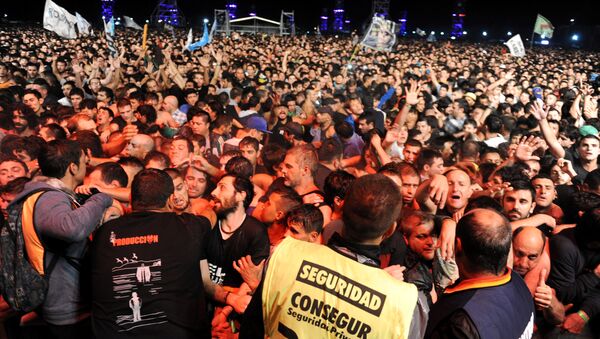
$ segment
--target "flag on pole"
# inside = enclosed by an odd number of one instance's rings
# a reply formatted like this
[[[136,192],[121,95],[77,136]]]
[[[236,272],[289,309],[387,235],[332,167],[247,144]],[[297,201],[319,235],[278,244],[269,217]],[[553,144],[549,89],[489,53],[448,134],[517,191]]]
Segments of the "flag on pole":
[[[416,32],[418,35],[423,37],[426,36],[426,32],[419,28],[416,28]]]
[[[75,39],[77,36],[75,25],[77,21],[76,17],[63,8],[57,5],[50,0],[46,0],[43,18],[43,26],[44,28],[54,32],[62,38],[71,39]]]
[[[383,19],[383,18],[375,16],[372,21],[367,33],[361,42],[361,45],[380,51],[391,51],[396,41],[396,23],[392,21]]]
[[[90,34],[91,24],[77,12],[76,13],[77,29],[81,35],[85,35],[86,36]]]
[[[554,29],[554,27],[548,19],[543,16],[539,14],[538,13],[534,28],[534,33],[541,35],[542,38],[552,38]]]
[[[204,22],[204,29],[202,39],[192,44],[187,46],[187,49],[192,52],[206,45],[210,42],[210,38],[208,28],[207,22]]]
[[[211,43],[213,39],[214,34],[216,30],[217,25],[217,21],[215,17],[209,35],[209,43]]]
[[[517,34],[507,41],[505,44],[509,49],[511,54],[512,55],[516,57],[524,57],[525,55],[525,49],[521,38],[519,34]]]
[[[432,31],[426,40],[428,42],[436,42],[437,40],[437,39],[434,33]]]
[[[118,53],[114,40],[109,31],[109,28],[106,22],[104,22],[105,33],[105,37],[107,41],[107,46],[112,57],[116,57]]]
[[[124,16],[124,26],[127,28],[132,28],[138,30],[142,30],[143,28],[136,23],[133,18],[126,16]]]
[[[187,39],[185,44],[186,48],[192,44],[193,36],[193,32],[191,27],[188,33],[187,38]]]
[[[114,37],[115,33],[115,22],[114,17],[111,17],[108,23],[106,24],[105,25],[105,31],[112,37]]]

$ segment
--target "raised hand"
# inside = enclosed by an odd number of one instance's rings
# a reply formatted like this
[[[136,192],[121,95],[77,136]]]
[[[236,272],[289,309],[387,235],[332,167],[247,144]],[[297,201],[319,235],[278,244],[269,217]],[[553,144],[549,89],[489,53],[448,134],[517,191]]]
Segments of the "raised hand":
[[[547,119],[548,113],[549,113],[549,109],[548,107],[545,111],[543,108],[541,104],[536,100],[534,100],[533,103],[533,109],[531,112],[534,117],[539,121]]]
[[[413,82],[410,86],[406,93],[406,104],[413,106],[417,104],[418,102],[418,98],[419,88],[417,83]]]
[[[537,156],[532,155],[535,150],[539,147],[540,143],[540,138],[532,136],[527,137],[522,137],[516,149],[515,154],[516,159],[522,161],[537,160],[541,159]]]

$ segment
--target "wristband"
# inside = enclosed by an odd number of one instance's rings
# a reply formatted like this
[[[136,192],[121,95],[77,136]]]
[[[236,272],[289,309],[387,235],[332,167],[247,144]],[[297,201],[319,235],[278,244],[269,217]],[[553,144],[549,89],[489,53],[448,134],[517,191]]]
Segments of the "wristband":
[[[581,310],[580,309],[577,313],[584,321],[585,322],[587,323],[589,320],[589,318],[586,313]]]

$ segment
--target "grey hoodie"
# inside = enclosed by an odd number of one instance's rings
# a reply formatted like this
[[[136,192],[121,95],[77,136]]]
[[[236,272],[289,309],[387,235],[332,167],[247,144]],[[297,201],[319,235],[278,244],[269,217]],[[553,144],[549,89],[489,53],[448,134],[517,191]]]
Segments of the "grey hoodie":
[[[51,191],[43,193],[36,202],[34,209],[34,220],[35,228],[44,246],[52,250],[45,252],[44,265],[48,266],[55,252],[63,253],[50,275],[49,288],[47,296],[43,306],[43,317],[48,323],[56,325],[66,325],[73,324],[89,316],[90,305],[82,302],[80,290],[80,272],[64,258],[72,258],[74,262],[79,262],[84,255],[87,248],[88,237],[100,223],[104,212],[112,203],[112,198],[102,193],[93,195],[80,207],[73,209],[73,193],[68,190],[60,180],[54,178],[38,177],[25,186],[24,190],[16,197],[15,201],[36,189],[49,188],[59,189],[62,191]]]

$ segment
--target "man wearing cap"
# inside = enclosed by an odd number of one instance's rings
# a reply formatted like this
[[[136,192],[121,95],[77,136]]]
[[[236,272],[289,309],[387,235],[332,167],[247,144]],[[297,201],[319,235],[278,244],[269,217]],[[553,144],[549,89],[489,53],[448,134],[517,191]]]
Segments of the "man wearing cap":
[[[245,124],[244,123],[245,128],[237,130],[235,137],[228,139],[225,143],[223,148],[223,152],[235,149],[239,149],[239,144],[241,140],[245,137],[249,136],[254,138],[261,142],[265,133],[272,134],[267,128],[267,124],[266,120],[262,117],[257,114],[248,118]]]

